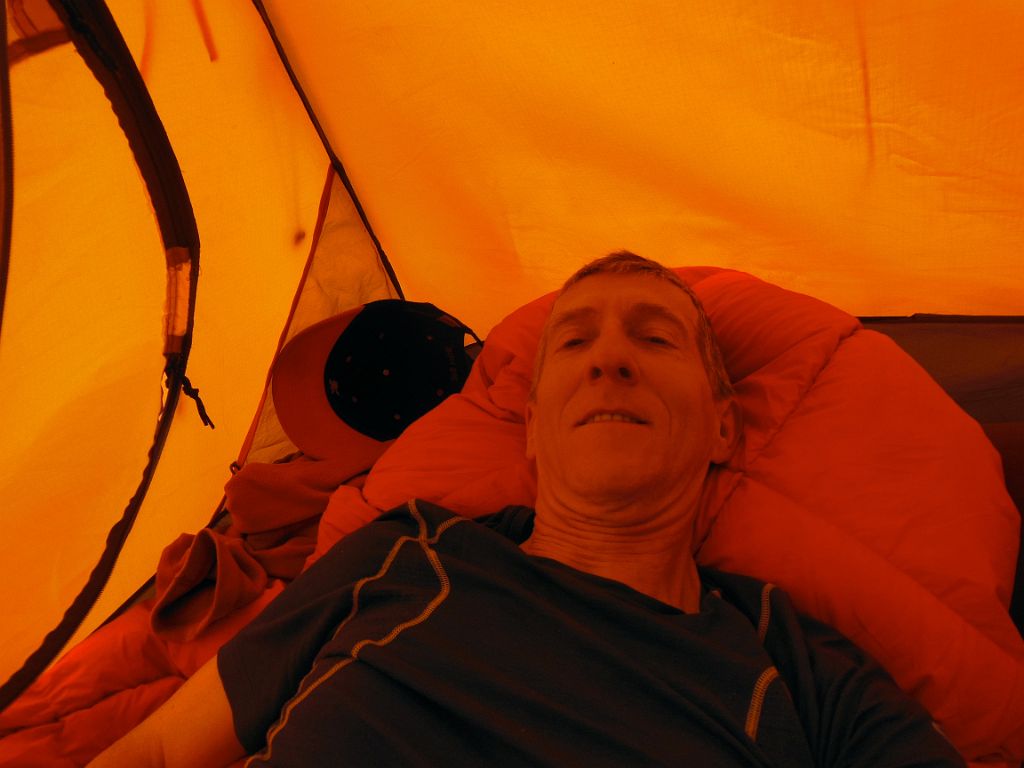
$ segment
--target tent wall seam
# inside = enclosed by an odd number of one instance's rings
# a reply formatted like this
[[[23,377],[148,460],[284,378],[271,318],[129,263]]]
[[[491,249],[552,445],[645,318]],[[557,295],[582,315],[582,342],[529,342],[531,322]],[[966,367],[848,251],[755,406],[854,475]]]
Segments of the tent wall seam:
[[[311,121],[338,176],[348,193],[358,215],[380,258],[382,265],[401,299],[405,299],[404,292],[380,241],[372,227],[347,173],[338,156],[333,149],[311,104],[295,73],[290,61],[280,41],[263,0],[252,0],[264,23],[284,68]]]

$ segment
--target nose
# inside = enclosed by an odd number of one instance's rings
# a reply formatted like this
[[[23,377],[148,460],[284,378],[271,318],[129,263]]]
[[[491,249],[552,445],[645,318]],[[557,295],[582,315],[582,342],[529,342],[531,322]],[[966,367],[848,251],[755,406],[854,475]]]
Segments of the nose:
[[[592,356],[589,367],[589,379],[593,382],[606,378],[617,383],[632,384],[637,381],[637,372],[635,364],[630,355],[628,345],[621,341],[603,335],[592,347]]]
[[[626,383],[632,383],[635,379],[631,367],[624,365],[604,367],[604,366],[595,365],[591,367],[590,376],[591,380],[597,380],[608,374],[614,379]]]

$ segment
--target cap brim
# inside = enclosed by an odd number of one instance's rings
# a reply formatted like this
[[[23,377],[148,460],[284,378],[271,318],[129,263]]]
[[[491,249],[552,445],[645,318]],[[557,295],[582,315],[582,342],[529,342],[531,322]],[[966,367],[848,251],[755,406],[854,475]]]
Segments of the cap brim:
[[[325,390],[324,371],[328,356],[341,334],[363,307],[359,306],[309,327],[290,340],[281,351],[272,368],[271,393],[277,416],[287,436],[304,454],[317,459],[350,460],[356,471],[370,467],[392,441],[378,441],[359,432],[344,422],[331,407]]]

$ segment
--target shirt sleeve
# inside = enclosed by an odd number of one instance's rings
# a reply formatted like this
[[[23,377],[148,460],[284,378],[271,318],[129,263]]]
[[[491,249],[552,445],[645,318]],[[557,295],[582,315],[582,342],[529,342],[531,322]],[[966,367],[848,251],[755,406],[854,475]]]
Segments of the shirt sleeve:
[[[924,707],[901,690],[880,664],[840,633],[823,623],[797,613],[784,593],[774,590],[771,599],[773,616],[765,640],[765,645],[790,689],[817,765],[850,768],[941,768],[966,766],[964,760],[939,730]]]
[[[368,525],[343,539],[282,591],[257,618],[220,649],[217,658],[218,671],[231,707],[236,735],[250,755],[263,747],[267,731],[277,720],[282,708],[298,691],[302,680],[312,668],[321,649],[352,609],[354,590],[359,581],[375,572],[396,537],[409,532],[407,518]]]

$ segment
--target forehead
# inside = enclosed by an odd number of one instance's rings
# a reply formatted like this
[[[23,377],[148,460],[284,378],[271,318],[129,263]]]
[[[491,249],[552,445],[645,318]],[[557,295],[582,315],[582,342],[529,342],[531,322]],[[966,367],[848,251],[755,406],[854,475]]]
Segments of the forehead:
[[[695,330],[697,322],[697,311],[690,296],[680,287],[662,278],[644,274],[614,274],[604,273],[586,277],[569,287],[555,302],[549,321],[552,325],[567,317],[594,317],[609,314],[625,317],[637,312],[667,312],[681,320],[688,329]]]

